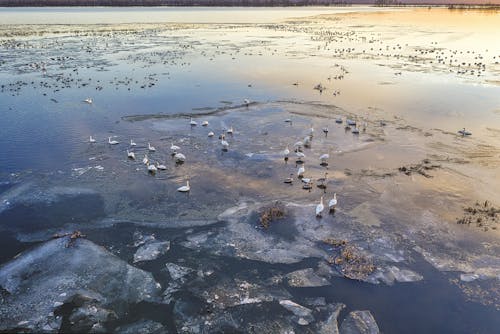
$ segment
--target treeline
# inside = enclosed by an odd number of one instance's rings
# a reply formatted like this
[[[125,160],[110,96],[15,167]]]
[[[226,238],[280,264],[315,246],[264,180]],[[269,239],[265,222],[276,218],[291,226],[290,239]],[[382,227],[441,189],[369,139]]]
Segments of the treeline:
[[[353,4],[349,1],[321,0],[0,0],[0,6],[7,7],[24,7],[31,6],[35,7],[48,6],[241,6],[245,7],[254,6],[310,6],[318,5],[325,6],[344,6]],[[373,3],[373,0],[362,0],[355,3]]]

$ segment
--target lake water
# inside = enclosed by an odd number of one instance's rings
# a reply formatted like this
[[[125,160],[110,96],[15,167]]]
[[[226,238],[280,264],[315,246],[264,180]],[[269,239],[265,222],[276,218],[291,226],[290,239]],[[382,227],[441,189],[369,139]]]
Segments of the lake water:
[[[94,320],[109,331],[147,318],[172,331],[217,332],[248,328],[247,332],[320,332],[337,302],[347,305],[339,317],[339,325],[351,310],[370,310],[383,333],[493,333],[500,325],[500,273],[498,215],[500,182],[500,37],[498,12],[417,8],[401,9],[356,6],[348,7],[271,8],[0,8],[0,148],[0,206],[1,252],[0,282],[3,302],[0,308],[0,330],[12,330],[22,325],[32,331],[43,330],[45,321],[64,331],[76,330],[69,319],[81,309],[69,299],[61,300],[62,308],[35,302],[44,299],[44,290],[24,291],[28,285],[44,286],[35,280],[55,274],[55,286],[70,297],[75,291],[47,267],[21,276],[19,289],[11,289],[12,275],[5,264],[17,254],[49,241],[53,234],[79,230],[118,259],[151,274],[161,287],[159,295],[141,302],[115,301],[106,304],[107,294],[95,305],[116,311],[117,320]],[[349,279],[342,264],[332,262],[343,250],[327,244],[327,239],[346,240],[361,260],[374,264],[373,272],[359,279]],[[154,235],[154,240],[170,241],[170,249],[147,261],[134,261],[142,239]],[[313,127],[311,146],[303,147],[306,175],[314,181],[311,191],[301,189],[293,143],[307,140]],[[258,214],[276,200],[286,206],[285,219],[273,221],[269,229],[260,227]],[[291,272],[310,268],[324,286],[296,287],[286,277]],[[337,212],[314,218],[314,210],[323,195],[326,201],[338,194]],[[296,316],[278,303],[286,298],[311,309],[311,316]],[[167,169],[150,174],[142,162],[146,154],[152,163],[163,163]],[[177,164],[169,146],[178,144],[187,161]],[[164,268],[174,263],[190,273],[180,278]],[[344,127],[347,118],[358,121],[359,135]],[[484,215],[463,208],[486,202]],[[103,272],[82,286],[88,289],[110,273]],[[225,133],[230,150],[222,151],[219,135]],[[176,192],[188,179],[192,188],[188,194]],[[319,155],[330,154],[329,164],[320,164]],[[456,224],[459,217],[472,217],[468,224]],[[285,162],[282,151],[288,146],[292,152]],[[17,305],[35,310],[26,314],[16,309]],[[291,186],[282,181],[291,174],[295,180]],[[457,135],[464,126],[473,136]],[[44,320],[48,312],[56,312],[55,319]],[[127,151],[135,152],[136,160],[127,159]],[[461,274],[477,275],[470,283]],[[108,145],[108,138],[119,141],[118,145]]]

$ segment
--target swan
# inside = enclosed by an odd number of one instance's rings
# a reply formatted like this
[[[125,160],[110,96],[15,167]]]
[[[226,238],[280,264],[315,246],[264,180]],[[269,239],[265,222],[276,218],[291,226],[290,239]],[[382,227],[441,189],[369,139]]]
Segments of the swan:
[[[183,163],[185,161],[186,157],[181,153],[176,153],[174,156],[176,162],[179,163]]]
[[[327,178],[328,172],[325,172],[325,174],[323,178],[319,178],[317,181],[320,183],[316,186],[321,189],[326,189],[327,187],[327,185],[325,183],[327,182]]]
[[[303,165],[301,166],[300,166],[297,172],[297,177],[299,178],[303,178],[305,171],[305,166]]]
[[[287,161],[288,161],[290,152],[288,145],[287,145],[285,149],[282,153],[284,156],[284,160]]]
[[[472,135],[472,133],[468,131],[467,132],[465,128],[462,129],[457,132],[463,136],[468,136]]]
[[[316,217],[321,217],[322,215],[323,209],[324,211],[323,196],[321,196],[320,202],[316,207]]]
[[[95,137],[94,139],[91,135],[89,138],[89,142],[91,143],[95,143],[96,142]]]
[[[130,146],[136,146],[137,145],[131,138],[130,142]]]
[[[350,126],[354,126],[356,125],[356,121],[351,119],[346,119],[346,124]]]
[[[197,122],[193,120],[192,116],[190,120],[190,125],[192,126],[196,126],[197,124]]]
[[[215,135],[213,131],[211,131],[208,133],[208,137],[213,137]]]
[[[311,123],[311,127],[309,131],[309,136],[312,137],[313,137],[314,133],[314,129]]]
[[[324,153],[326,154],[322,154],[319,158],[321,162],[321,165],[324,166],[328,165],[328,160],[330,157],[329,153]]]
[[[222,150],[227,151],[229,146],[229,143],[225,140],[225,136],[223,135],[221,140]]]
[[[208,126],[209,125],[208,120],[207,122],[206,120],[202,122],[202,126]]]
[[[250,103],[250,100],[248,99],[244,99],[244,104],[248,107]]]
[[[299,141],[295,143],[294,146],[296,150],[300,151],[300,150],[304,144],[302,141]]]
[[[88,97],[90,98],[87,98],[83,101],[88,104],[92,104],[93,102],[92,98]]]
[[[127,154],[128,158],[135,160],[135,153],[130,151],[127,149]]]
[[[148,156],[146,153],[142,161],[143,163],[143,164],[147,165],[149,162]]]
[[[354,125],[354,127],[351,132],[354,134],[359,134],[360,131],[359,130],[356,125],[355,127]]]
[[[148,143],[148,150],[151,152],[155,152],[156,150],[154,146],[151,146],[149,142]]]
[[[156,166],[154,164],[150,164],[148,160],[147,166],[148,170],[148,172],[149,172],[153,174],[155,174],[157,170]]]
[[[310,178],[302,178],[301,182],[302,181],[304,183],[311,183],[312,181],[312,179]]]
[[[158,162],[156,162],[156,168],[159,170],[166,170],[167,168],[165,165],[161,164]]]
[[[312,182],[306,182],[308,183],[304,183],[302,187],[303,189],[311,191],[309,190],[311,190],[313,186]]]
[[[119,144],[119,142],[115,140],[111,140],[111,137],[108,137],[108,142],[110,145],[114,145]]]
[[[292,122],[291,118],[288,118],[283,121],[287,123],[292,123]]]
[[[309,148],[311,145],[311,136],[306,136],[303,141],[303,146]]]
[[[325,134],[326,135],[327,135],[329,131],[328,127],[324,127],[322,130]]]
[[[182,192],[188,192],[190,191],[190,187],[189,180],[187,181],[185,186],[182,186],[177,189],[177,191]]]
[[[334,193],[334,197],[330,200],[328,204],[330,212],[336,211],[335,210],[337,203],[336,193]]]
[[[170,150],[174,153],[178,153],[176,152],[180,150],[180,147],[176,145],[174,145],[173,141],[170,148]]]
[[[303,162],[302,159],[303,158],[307,157],[306,156],[304,153],[300,152],[296,152],[297,159],[296,162]]]
[[[231,126],[226,132],[229,134],[233,134],[233,127]]]
[[[334,121],[338,124],[342,124],[343,122],[342,118],[338,117],[340,118],[338,118]]]
[[[284,183],[291,184],[293,183],[293,173],[291,173],[289,177],[284,180]]]

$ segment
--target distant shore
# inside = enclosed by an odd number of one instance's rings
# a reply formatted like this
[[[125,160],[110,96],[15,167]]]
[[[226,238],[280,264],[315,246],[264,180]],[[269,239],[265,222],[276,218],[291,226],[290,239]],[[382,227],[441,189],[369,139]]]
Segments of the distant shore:
[[[441,3],[409,2],[394,0],[367,0],[345,1],[317,0],[0,0],[0,7],[170,7],[272,7],[296,7],[319,6],[341,6],[364,5],[371,5],[379,7],[446,7],[449,9],[475,9],[500,10],[500,4],[485,3],[483,4],[471,4],[466,1],[454,3],[447,2],[446,0]]]

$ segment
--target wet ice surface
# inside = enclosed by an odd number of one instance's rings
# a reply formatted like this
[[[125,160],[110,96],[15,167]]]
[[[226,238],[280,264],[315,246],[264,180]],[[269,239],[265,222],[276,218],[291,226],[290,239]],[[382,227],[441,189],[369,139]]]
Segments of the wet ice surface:
[[[464,207],[488,200],[494,205],[499,192],[498,88],[493,79],[497,73],[499,52],[491,44],[486,52],[478,41],[469,51],[460,40],[464,31],[450,27],[453,38],[425,25],[414,36],[425,51],[396,36],[393,25],[370,26],[374,16],[357,14],[259,25],[173,24],[58,26],[23,27],[1,26],[3,59],[0,63],[3,127],[0,142],[5,151],[0,157],[0,224],[2,248],[0,330],[155,332],[215,332],[240,330],[252,333],[303,332],[318,333],[387,332],[493,332],[498,326],[500,262],[497,223],[456,225]],[[311,126],[315,128],[310,147],[303,148],[305,176],[314,182],[311,191],[302,189],[293,144],[309,135]],[[284,216],[265,227],[258,221],[263,210],[277,201],[284,207]],[[322,195],[327,204],[336,192],[339,200],[335,212],[315,218],[314,211]],[[52,239],[53,235],[82,230],[88,240]],[[142,161],[146,153],[151,163],[163,163],[167,168],[150,175]],[[177,165],[169,146],[178,144],[187,161]],[[359,136],[344,128],[346,118],[358,120]],[[228,152],[221,150],[219,135],[231,127],[234,131],[226,136]],[[472,127],[473,137],[456,136],[462,125]],[[192,187],[189,193],[176,192],[188,179]],[[329,164],[322,167],[318,156],[329,152]],[[451,54],[468,68],[449,65]],[[292,154],[286,163],[281,153],[288,144]],[[486,29],[475,33],[487,39],[492,34]],[[136,160],[127,159],[127,149],[135,151]],[[282,183],[292,173],[293,184]],[[121,144],[108,145],[108,136]],[[92,105],[82,102],[87,97],[93,98]],[[148,141],[157,149],[148,153]],[[312,88],[322,82],[323,92]],[[191,116],[199,125],[189,126]],[[127,145],[132,138],[138,146]],[[412,96],[420,100],[416,108]],[[97,142],[87,142],[91,134]],[[476,93],[481,99],[467,98]]]

